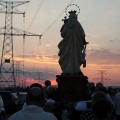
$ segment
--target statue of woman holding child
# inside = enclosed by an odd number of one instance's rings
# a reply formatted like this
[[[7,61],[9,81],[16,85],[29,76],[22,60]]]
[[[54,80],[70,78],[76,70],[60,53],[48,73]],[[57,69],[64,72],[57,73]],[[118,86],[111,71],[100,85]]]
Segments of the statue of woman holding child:
[[[86,46],[88,43],[87,41],[86,43],[85,37],[85,33],[80,23],[78,22],[77,17],[76,11],[70,11],[69,14],[69,18],[64,20],[64,24],[61,29],[61,35],[63,39],[62,40],[58,45],[59,51],[59,63],[61,67],[62,71],[62,75],[83,75],[83,74],[80,69],[80,67],[83,63],[83,67],[86,67],[86,60],[85,58]]]

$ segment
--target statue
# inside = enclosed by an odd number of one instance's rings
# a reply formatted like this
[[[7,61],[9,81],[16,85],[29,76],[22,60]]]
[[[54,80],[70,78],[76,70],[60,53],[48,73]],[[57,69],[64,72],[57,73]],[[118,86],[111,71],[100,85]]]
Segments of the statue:
[[[61,31],[60,29],[61,35],[63,39],[58,45],[59,51],[59,63],[61,67],[62,71],[62,74],[60,75],[82,75],[83,77],[83,74],[81,70],[80,71],[80,67],[83,63],[83,67],[86,67],[86,61],[85,57],[86,45],[89,43],[87,42],[86,42],[85,38],[85,34],[83,29],[81,25],[78,21],[77,18],[76,11],[70,11],[69,14],[69,18],[64,20],[64,24],[61,29]]]

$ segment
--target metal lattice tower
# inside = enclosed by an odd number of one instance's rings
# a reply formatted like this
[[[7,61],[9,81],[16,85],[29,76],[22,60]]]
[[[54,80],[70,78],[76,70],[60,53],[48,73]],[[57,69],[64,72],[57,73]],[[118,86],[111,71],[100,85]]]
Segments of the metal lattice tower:
[[[16,86],[14,66],[14,62],[13,49],[13,36],[23,36],[24,39],[26,35],[27,36],[40,36],[42,35],[32,34],[34,33],[27,32],[23,30],[18,29],[13,27],[13,14],[23,14],[24,17],[25,13],[24,12],[20,12],[16,7],[17,7],[24,4],[30,2],[28,1],[0,1],[0,6],[4,7],[1,10],[0,8],[0,13],[4,13],[5,15],[5,26],[1,28],[0,28],[2,32],[1,31],[0,35],[4,35],[3,45],[2,50],[1,62],[0,69],[0,87],[4,87],[13,86],[15,88]]]
[[[99,73],[101,77],[100,78],[102,84],[104,85],[104,81],[106,78],[104,76],[105,73],[106,75],[105,71],[101,70],[97,70],[99,71],[98,75]]]
[[[14,64],[16,67],[16,73],[15,71],[16,75],[15,78],[16,82],[16,85],[19,86],[21,85],[20,76],[21,71],[20,70],[20,66],[23,65],[23,61],[15,61]]]

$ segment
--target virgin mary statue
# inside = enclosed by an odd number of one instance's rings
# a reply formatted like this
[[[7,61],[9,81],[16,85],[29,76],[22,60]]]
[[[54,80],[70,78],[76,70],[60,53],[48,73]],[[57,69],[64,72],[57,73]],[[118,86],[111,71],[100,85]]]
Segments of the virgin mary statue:
[[[59,51],[59,63],[61,67],[62,71],[62,75],[67,74],[74,75],[78,74],[76,75],[83,75],[83,74],[80,69],[80,65],[81,67],[82,63],[84,68],[86,66],[85,53],[86,46],[87,42],[85,40],[85,34],[83,29],[81,25],[78,21],[77,18],[76,11],[70,11],[69,14],[70,14],[68,19],[64,21],[64,24],[61,29],[61,35],[63,39],[62,40],[58,45]]]

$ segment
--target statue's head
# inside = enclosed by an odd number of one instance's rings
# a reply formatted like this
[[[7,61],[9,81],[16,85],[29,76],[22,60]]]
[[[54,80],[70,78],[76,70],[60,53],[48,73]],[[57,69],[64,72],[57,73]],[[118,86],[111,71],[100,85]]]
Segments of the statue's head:
[[[76,11],[69,11],[69,15],[70,13],[69,18],[77,18]]]

